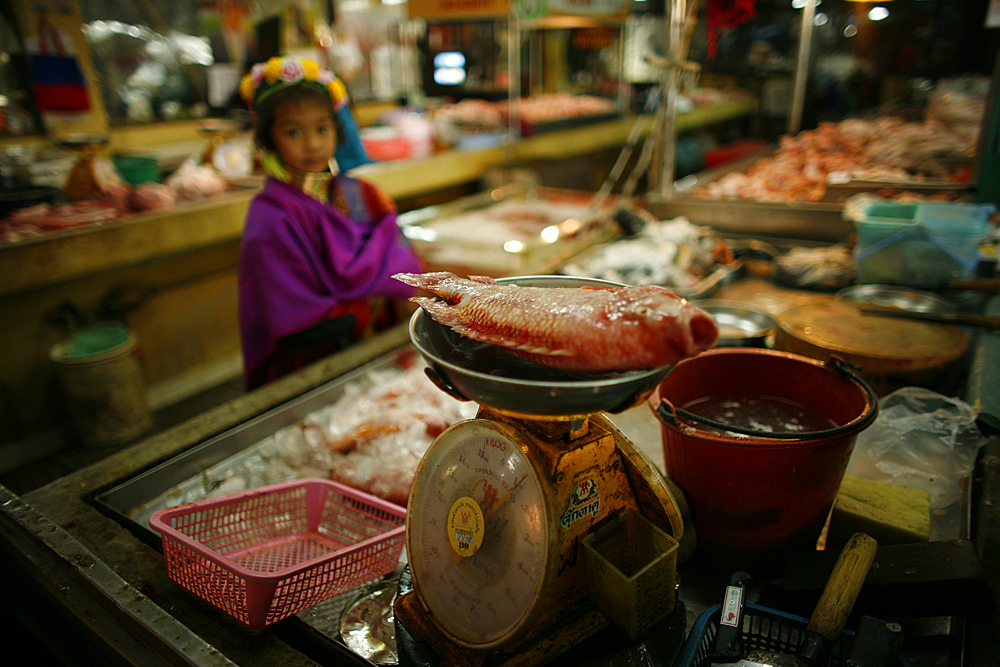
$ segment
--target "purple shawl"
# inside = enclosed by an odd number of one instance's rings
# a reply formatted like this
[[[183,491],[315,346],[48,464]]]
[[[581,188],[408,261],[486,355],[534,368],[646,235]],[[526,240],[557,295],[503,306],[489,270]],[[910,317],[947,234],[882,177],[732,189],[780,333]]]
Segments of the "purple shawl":
[[[316,200],[293,186],[269,177],[262,191],[255,196],[249,208],[239,257],[239,316],[245,378],[272,353],[277,339],[306,329],[318,323],[341,301],[374,297],[406,299],[414,289],[390,277],[396,272],[420,272],[419,262],[397,227],[395,212],[388,213],[369,221],[355,221],[332,206]]]

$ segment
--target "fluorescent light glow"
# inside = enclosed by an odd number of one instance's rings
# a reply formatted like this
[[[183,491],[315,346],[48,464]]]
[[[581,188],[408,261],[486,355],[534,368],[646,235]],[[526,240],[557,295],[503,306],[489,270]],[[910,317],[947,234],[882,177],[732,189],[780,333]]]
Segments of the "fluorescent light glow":
[[[871,9],[868,14],[868,18],[873,21],[879,21],[883,20],[889,16],[889,10],[884,7],[880,6],[876,6]]]
[[[815,14],[813,22],[815,26],[819,26],[826,25],[829,21],[828,16],[824,13],[820,12],[820,13]]]
[[[553,243],[559,239],[560,231],[557,226],[552,225],[545,228],[541,231],[540,235],[543,241],[547,243]]]
[[[801,9],[805,7],[808,1],[809,0],[792,0],[791,2],[792,8],[797,9]],[[817,0],[815,4],[817,6],[822,5],[822,0]]]
[[[459,85],[465,82],[466,76],[466,71],[462,68],[439,68],[434,70],[433,77],[436,84],[443,85]]]
[[[457,52],[441,52],[434,55],[433,63],[436,68],[461,68],[465,66],[466,60],[464,54]]]

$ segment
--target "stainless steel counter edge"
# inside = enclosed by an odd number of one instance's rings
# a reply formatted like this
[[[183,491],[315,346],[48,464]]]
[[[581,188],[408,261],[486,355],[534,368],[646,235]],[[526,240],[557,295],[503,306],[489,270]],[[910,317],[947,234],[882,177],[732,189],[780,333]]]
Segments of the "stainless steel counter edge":
[[[5,540],[33,566],[26,574],[45,590],[64,601],[67,609],[113,652],[145,666],[188,664],[219,667],[235,664],[163,610],[121,577],[66,531],[60,528],[30,505],[4,487],[0,485],[0,526]],[[133,619],[135,623],[122,623],[121,611]]]
[[[410,342],[405,323],[265,387],[242,396],[20,497],[0,486],[3,511],[0,551],[13,547],[41,586],[51,591],[58,606],[74,609],[98,639],[136,665],[185,664],[206,665],[245,664],[266,656],[288,667],[316,664],[271,632],[253,633],[168,580],[160,554],[87,502],[88,496],[119,479],[150,466]]]

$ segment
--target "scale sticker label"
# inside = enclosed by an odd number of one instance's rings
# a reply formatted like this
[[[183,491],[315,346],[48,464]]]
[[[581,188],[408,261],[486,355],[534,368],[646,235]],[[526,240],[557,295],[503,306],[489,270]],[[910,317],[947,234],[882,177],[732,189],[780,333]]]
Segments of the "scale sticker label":
[[[577,485],[571,495],[570,502],[572,505],[577,506],[587,502],[597,494],[597,483],[592,479],[588,478]]]
[[[485,530],[484,516],[479,504],[471,497],[463,496],[454,502],[448,514],[447,527],[449,542],[455,553],[462,557],[468,557],[474,555],[481,546]]]
[[[597,493],[597,483],[592,479],[588,479],[577,484],[570,497],[570,507],[562,516],[560,522],[564,529],[568,529],[573,523],[587,516],[598,517],[600,509],[600,498]]]
[[[735,627],[737,626],[739,619],[739,612],[743,590],[739,587],[729,586],[726,591],[720,617],[720,624]]]

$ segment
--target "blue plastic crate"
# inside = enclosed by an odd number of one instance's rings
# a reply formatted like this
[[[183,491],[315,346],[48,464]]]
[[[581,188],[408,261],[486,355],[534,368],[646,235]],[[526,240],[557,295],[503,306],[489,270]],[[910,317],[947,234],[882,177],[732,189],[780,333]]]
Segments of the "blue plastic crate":
[[[803,641],[808,619],[752,604],[744,606],[742,639],[745,650],[763,649],[794,653]],[[717,631],[721,605],[716,605],[701,613],[696,620],[676,662],[674,667],[706,667],[711,664],[711,653]],[[829,666],[836,667],[843,664],[847,659],[854,636],[852,631],[844,630],[831,651]],[[903,656],[899,655],[899,667],[912,667],[911,663]]]

